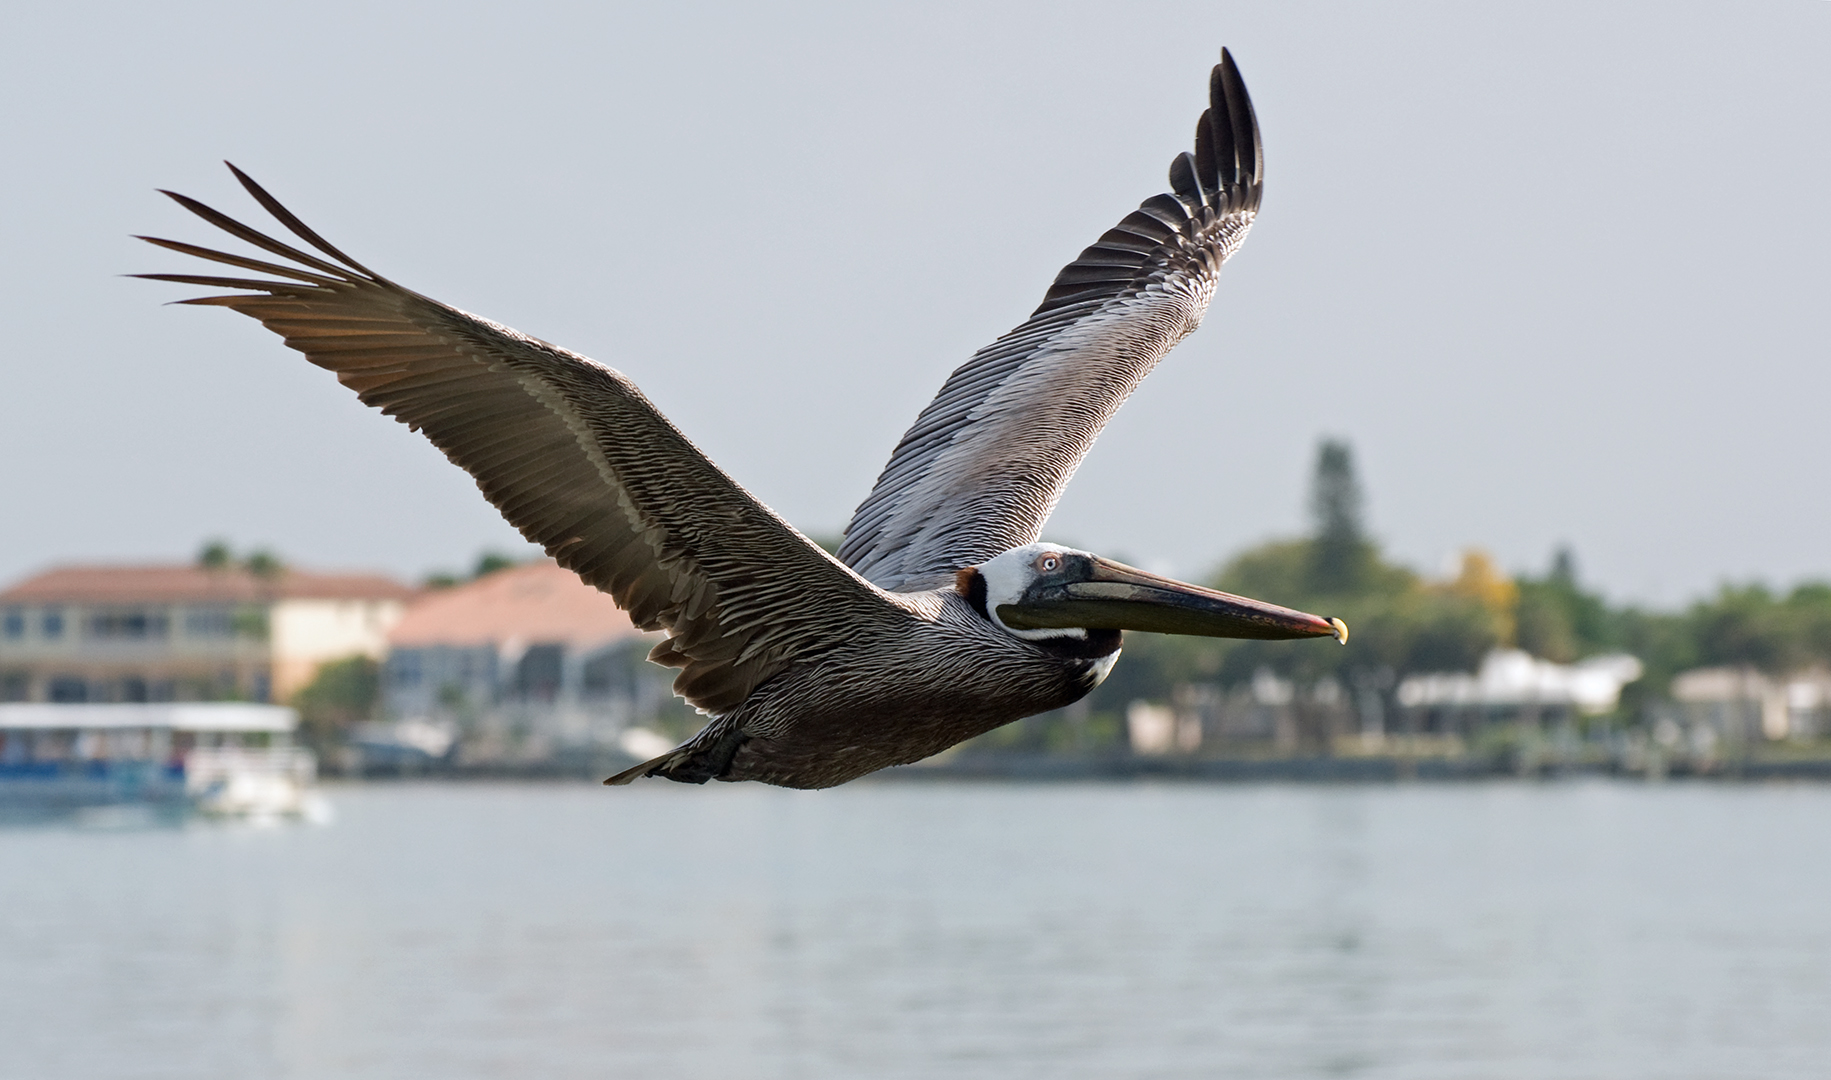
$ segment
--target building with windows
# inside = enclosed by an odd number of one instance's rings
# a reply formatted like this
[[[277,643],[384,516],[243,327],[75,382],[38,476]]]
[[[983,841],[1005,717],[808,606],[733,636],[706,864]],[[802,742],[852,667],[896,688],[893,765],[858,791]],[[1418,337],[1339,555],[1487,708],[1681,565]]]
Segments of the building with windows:
[[[1831,672],[1820,667],[1777,678],[1750,668],[1715,667],[1689,670],[1674,677],[1670,691],[1675,707],[1667,712],[1671,721],[1691,730],[1693,743],[1706,728],[1712,733],[1704,741],[1749,744],[1763,738],[1770,740],[1818,738],[1831,733]]]
[[[237,567],[208,569],[187,565],[65,566],[39,573],[0,591],[0,702],[119,703],[222,700],[283,701],[312,680],[322,663],[358,654],[383,658],[389,633],[415,590],[389,578],[367,574],[324,574],[287,570],[263,577]]]
[[[641,633],[612,599],[548,559],[491,573],[473,582],[420,595],[390,633],[384,676],[385,706],[400,741],[437,729],[447,732],[466,762],[528,762],[611,747],[631,725],[647,722],[671,697],[671,671],[646,663],[646,654],[660,635]],[[378,746],[389,733],[378,731],[369,734]]]
[[[1285,754],[1325,748],[1336,754],[1388,753],[1395,745],[1457,751],[1485,729],[1503,724],[1549,730],[1571,727],[1580,717],[1608,714],[1618,706],[1623,687],[1642,676],[1641,661],[1625,654],[1595,656],[1569,665],[1550,662],[1516,649],[1492,649],[1476,672],[1417,673],[1396,680],[1391,670],[1370,672],[1345,684],[1330,676],[1302,686],[1263,668],[1247,683],[1231,686],[1188,682],[1172,687],[1167,701],[1133,701],[1126,713],[1127,732],[1134,754],[1151,755],[1272,751]]]

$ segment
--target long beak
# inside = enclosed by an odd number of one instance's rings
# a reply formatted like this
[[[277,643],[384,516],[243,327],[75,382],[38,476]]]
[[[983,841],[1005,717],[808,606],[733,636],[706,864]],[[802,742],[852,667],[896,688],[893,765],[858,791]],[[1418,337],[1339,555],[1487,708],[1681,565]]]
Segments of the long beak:
[[[1345,623],[1165,578],[1112,561],[1094,557],[1089,579],[1048,587],[1018,603],[997,606],[998,618],[1013,629],[1070,628],[1133,630],[1172,634],[1234,638],[1285,639],[1331,636],[1345,645],[1349,631]]]

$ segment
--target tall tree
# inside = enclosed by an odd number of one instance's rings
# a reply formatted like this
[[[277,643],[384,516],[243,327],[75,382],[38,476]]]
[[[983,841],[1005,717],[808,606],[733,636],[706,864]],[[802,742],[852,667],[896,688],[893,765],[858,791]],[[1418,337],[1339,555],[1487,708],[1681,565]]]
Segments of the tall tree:
[[[1559,545],[1554,552],[1551,567],[1548,574],[1547,583],[1565,589],[1574,590],[1578,588],[1578,577],[1575,553],[1569,545]]]
[[[1310,506],[1314,530],[1308,572],[1310,592],[1320,595],[1335,596],[1354,594],[1366,585],[1374,548],[1366,537],[1362,521],[1363,493],[1354,468],[1352,451],[1347,442],[1326,438],[1319,445],[1310,494]]]

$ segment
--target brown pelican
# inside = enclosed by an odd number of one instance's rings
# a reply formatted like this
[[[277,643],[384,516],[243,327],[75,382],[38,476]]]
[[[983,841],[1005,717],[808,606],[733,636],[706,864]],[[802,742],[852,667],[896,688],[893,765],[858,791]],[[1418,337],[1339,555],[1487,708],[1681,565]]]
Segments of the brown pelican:
[[[1124,629],[1242,638],[1347,637],[1343,623],[1178,582],[1038,539],[1046,519],[1101,428],[1163,355],[1201,322],[1222,264],[1243,242],[1261,200],[1262,152],[1252,105],[1231,57],[1223,51],[1193,143],[1169,168],[1170,193],[1154,195],[1062,270],[1031,317],[958,368],[902,440],[832,556],[791,527],[708,460],[623,374],[564,349],[425,297],[376,274],[331,245],[231,164],[238,181],[267,212],[318,254],[291,247],[183,195],[164,193],[206,221],[284,261],[279,263],[151,237],[151,244],[270,277],[149,274],[144,277],[242,291],[182,301],[230,308],[258,320],[374,406],[430,438],[523,535],[624,607],[639,626],[668,632],[650,659],[679,669],[675,691],[713,719],[685,745],[606,781],[621,784],[643,774],[688,782],[751,780],[805,789],[833,786],[888,766],[916,761],[1004,723],[1078,701],[1112,669]]]

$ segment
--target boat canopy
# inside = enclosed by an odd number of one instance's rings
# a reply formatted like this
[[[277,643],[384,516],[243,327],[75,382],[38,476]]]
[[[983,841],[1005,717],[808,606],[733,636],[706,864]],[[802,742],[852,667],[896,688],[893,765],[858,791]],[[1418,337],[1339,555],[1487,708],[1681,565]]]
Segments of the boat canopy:
[[[63,704],[29,703],[0,704],[0,730],[168,729],[172,731],[278,733],[293,732],[300,722],[296,710],[284,706],[236,702],[205,703],[105,704]]]

